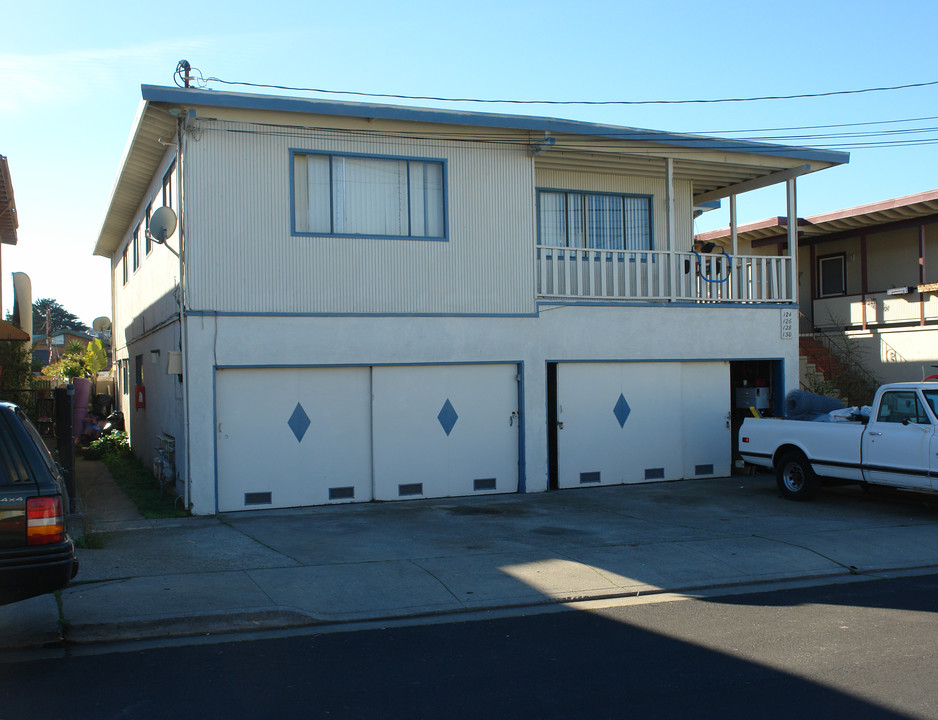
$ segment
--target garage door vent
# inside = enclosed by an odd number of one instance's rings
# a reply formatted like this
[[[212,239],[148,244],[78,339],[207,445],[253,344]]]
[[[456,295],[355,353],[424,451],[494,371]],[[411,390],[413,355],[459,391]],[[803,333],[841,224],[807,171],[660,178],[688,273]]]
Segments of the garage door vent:
[[[254,492],[252,493],[245,493],[244,498],[244,505],[267,505],[272,504],[272,492]]]
[[[665,475],[664,468],[649,468],[645,469],[644,476],[645,480],[655,480],[664,479]]]
[[[711,463],[706,465],[695,465],[695,475],[714,475],[714,467]]]
[[[599,483],[601,482],[601,472],[587,472],[580,474],[580,484]]]
[[[337,487],[329,489],[329,500],[346,499],[354,499],[355,495],[355,487]]]
[[[422,483],[412,483],[410,484],[399,484],[399,496],[403,497],[408,496],[423,495]]]
[[[481,479],[474,479],[474,491],[495,490],[496,488],[496,478],[485,478]]]

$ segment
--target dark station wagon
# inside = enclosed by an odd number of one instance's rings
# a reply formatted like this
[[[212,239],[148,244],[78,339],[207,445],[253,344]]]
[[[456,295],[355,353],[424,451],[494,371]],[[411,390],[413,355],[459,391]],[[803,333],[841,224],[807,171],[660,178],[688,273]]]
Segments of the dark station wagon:
[[[40,435],[19,406],[0,401],[0,603],[8,603],[62,588],[76,575],[78,566],[73,543],[66,530],[66,519],[69,503],[62,472],[43,442]]]

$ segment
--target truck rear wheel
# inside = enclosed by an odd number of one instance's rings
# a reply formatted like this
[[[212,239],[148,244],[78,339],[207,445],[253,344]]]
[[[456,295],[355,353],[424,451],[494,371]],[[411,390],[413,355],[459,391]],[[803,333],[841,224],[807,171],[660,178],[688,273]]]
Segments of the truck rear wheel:
[[[782,455],[777,464],[776,478],[778,489],[784,498],[799,501],[807,501],[813,499],[817,494],[820,483],[805,455],[799,451],[790,451]]]

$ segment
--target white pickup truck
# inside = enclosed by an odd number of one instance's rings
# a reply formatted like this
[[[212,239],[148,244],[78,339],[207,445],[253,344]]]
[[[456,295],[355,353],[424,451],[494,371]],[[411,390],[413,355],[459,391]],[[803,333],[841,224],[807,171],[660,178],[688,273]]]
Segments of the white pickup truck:
[[[779,491],[784,497],[794,500],[811,500],[823,483],[838,484],[849,482],[923,490],[938,490],[938,382],[888,384],[880,387],[875,395],[869,418],[827,422],[763,418],[745,418],[739,433],[739,452],[747,463],[775,469]]]

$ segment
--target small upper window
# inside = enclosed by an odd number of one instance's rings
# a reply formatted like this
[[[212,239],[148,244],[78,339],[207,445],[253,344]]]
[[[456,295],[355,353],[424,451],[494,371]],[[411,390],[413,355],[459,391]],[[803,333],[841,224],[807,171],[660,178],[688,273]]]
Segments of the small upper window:
[[[846,294],[845,253],[828,256],[818,258],[818,297],[825,297],[842,296]]]
[[[140,227],[139,225],[134,229],[132,243],[132,250],[133,270],[136,271],[139,267],[140,263],[139,242]]]
[[[122,255],[121,263],[122,267],[122,280],[124,285],[126,285],[128,281],[129,277],[128,258],[128,247],[125,245]]]
[[[445,190],[444,161],[413,158],[401,158],[295,152],[292,157],[294,190],[293,217],[294,233],[300,235],[432,239],[446,239]]]
[[[145,238],[145,254],[148,255],[151,253],[152,247],[150,236],[150,221],[152,213],[152,203],[147,207],[145,221],[145,230],[144,234]]]
[[[174,200],[173,196],[174,188],[174,175],[176,166],[175,159],[165,174],[163,179],[162,188],[162,202],[163,206],[172,208]]]

